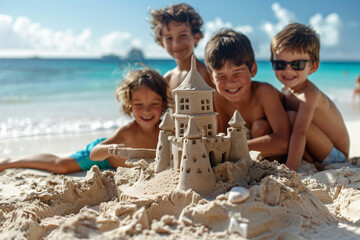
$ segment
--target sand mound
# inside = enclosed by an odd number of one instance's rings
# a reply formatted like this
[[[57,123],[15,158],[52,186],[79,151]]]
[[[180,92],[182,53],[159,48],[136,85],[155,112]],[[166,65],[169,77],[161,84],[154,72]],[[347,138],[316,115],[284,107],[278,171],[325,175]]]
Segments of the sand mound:
[[[154,163],[148,167],[118,168],[116,172],[107,171],[101,172],[96,166],[86,173],[86,177],[74,177],[45,174],[41,172],[18,169],[6,170],[0,174],[1,181],[0,190],[1,197],[0,208],[0,238],[5,239],[15,238],[36,239],[77,239],[81,238],[106,239],[166,239],[170,238],[195,239],[239,239],[239,237],[257,239],[284,239],[334,238],[355,237],[358,230],[360,213],[357,207],[359,203],[360,172],[358,168],[346,168],[326,171],[303,177],[281,165],[265,161],[261,162],[255,161],[246,177],[239,176],[240,162],[234,163],[227,162],[213,168],[217,178],[216,191],[208,196],[202,196],[191,190],[183,191],[176,189],[179,173],[171,169],[167,169],[158,174],[154,175]],[[239,204],[233,204],[228,200],[229,190],[235,186],[246,186],[250,191],[250,198]]]

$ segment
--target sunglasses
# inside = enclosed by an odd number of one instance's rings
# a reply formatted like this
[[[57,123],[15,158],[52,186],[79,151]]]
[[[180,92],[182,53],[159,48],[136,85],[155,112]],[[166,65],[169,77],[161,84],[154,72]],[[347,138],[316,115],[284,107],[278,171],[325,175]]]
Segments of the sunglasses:
[[[305,67],[307,62],[312,62],[312,60],[297,60],[290,62],[279,60],[272,60],[272,68],[275,70],[284,70],[289,63],[290,65],[293,70],[298,71],[304,70]]]

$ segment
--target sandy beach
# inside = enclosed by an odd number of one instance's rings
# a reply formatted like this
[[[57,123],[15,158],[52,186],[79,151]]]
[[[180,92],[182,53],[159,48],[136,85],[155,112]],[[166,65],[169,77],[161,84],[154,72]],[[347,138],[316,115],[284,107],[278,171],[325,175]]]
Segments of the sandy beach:
[[[227,177],[221,181],[217,178],[216,190],[208,196],[202,196],[191,190],[183,191],[176,189],[179,173],[169,168],[159,174],[154,175],[154,162],[145,168],[143,164],[131,169],[119,168],[115,171],[100,171],[94,166],[90,171],[67,175],[56,175],[42,171],[27,169],[11,169],[0,172],[0,239],[78,239],[83,238],[100,239],[358,239],[360,235],[360,212],[358,207],[360,196],[360,163],[356,160],[360,155],[360,121],[346,121],[351,141],[349,163],[329,165],[325,171],[319,172],[310,164],[303,162],[298,174],[275,162],[271,163],[254,159],[254,164],[249,170],[245,185],[250,191],[250,197],[242,203],[235,204],[228,200],[231,188],[238,185],[235,174],[230,174],[237,170],[237,164],[228,162],[217,166],[215,171],[225,173]],[[46,147],[58,154],[66,155],[82,147],[83,143],[100,136],[89,133],[75,136],[37,137],[36,141],[24,138],[5,142],[0,140],[2,152],[17,148],[20,154],[39,152],[39,146]],[[67,148],[69,139],[74,139],[71,149]],[[112,132],[102,132],[105,136]]]

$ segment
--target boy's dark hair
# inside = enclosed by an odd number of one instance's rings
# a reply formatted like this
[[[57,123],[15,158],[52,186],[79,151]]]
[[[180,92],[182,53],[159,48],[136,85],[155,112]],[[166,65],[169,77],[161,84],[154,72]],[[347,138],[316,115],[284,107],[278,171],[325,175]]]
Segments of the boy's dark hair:
[[[285,50],[294,52],[299,53],[307,53],[310,57],[315,63],[319,63],[320,40],[318,35],[310,26],[306,26],[302,24],[298,23],[292,23],[287,25],[284,29],[275,35],[271,42],[271,60],[273,60],[274,53],[278,53]]]
[[[252,71],[252,67],[255,62],[255,58],[253,50],[251,44],[250,40],[243,34],[230,29],[226,29],[220,31],[211,38],[207,44],[205,50],[205,62],[207,67],[211,72],[215,69],[221,69],[225,64],[227,62],[236,66],[244,64],[249,68],[250,72]]]
[[[140,69],[129,72],[125,78],[122,82],[121,86],[115,91],[115,96],[118,101],[122,103],[122,109],[124,113],[130,116],[132,111],[132,107],[131,103],[132,97],[132,92],[138,89],[143,86],[145,86],[161,96],[163,102],[164,110],[166,110],[168,102],[168,97],[167,84],[164,78],[156,71],[152,69],[147,68],[145,69]]]
[[[152,24],[151,28],[155,33],[155,40],[158,44],[162,46],[161,36],[162,36],[161,29],[162,31],[163,26],[169,27],[168,26],[171,21],[188,24],[191,28],[192,34],[196,34],[198,33],[203,37],[202,33],[201,28],[203,24],[203,21],[199,14],[189,5],[184,3],[174,5],[170,5],[167,9],[160,8],[157,10],[152,10],[151,13],[152,18],[151,23]]]

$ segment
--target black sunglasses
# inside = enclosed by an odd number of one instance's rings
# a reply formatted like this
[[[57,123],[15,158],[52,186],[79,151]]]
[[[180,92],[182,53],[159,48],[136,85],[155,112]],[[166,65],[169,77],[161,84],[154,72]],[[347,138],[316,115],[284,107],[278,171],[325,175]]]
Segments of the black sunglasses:
[[[284,70],[289,63],[290,65],[293,70],[298,71],[304,70],[305,67],[307,62],[312,62],[312,60],[297,60],[290,62],[279,60],[272,60],[272,68],[275,70]]]

